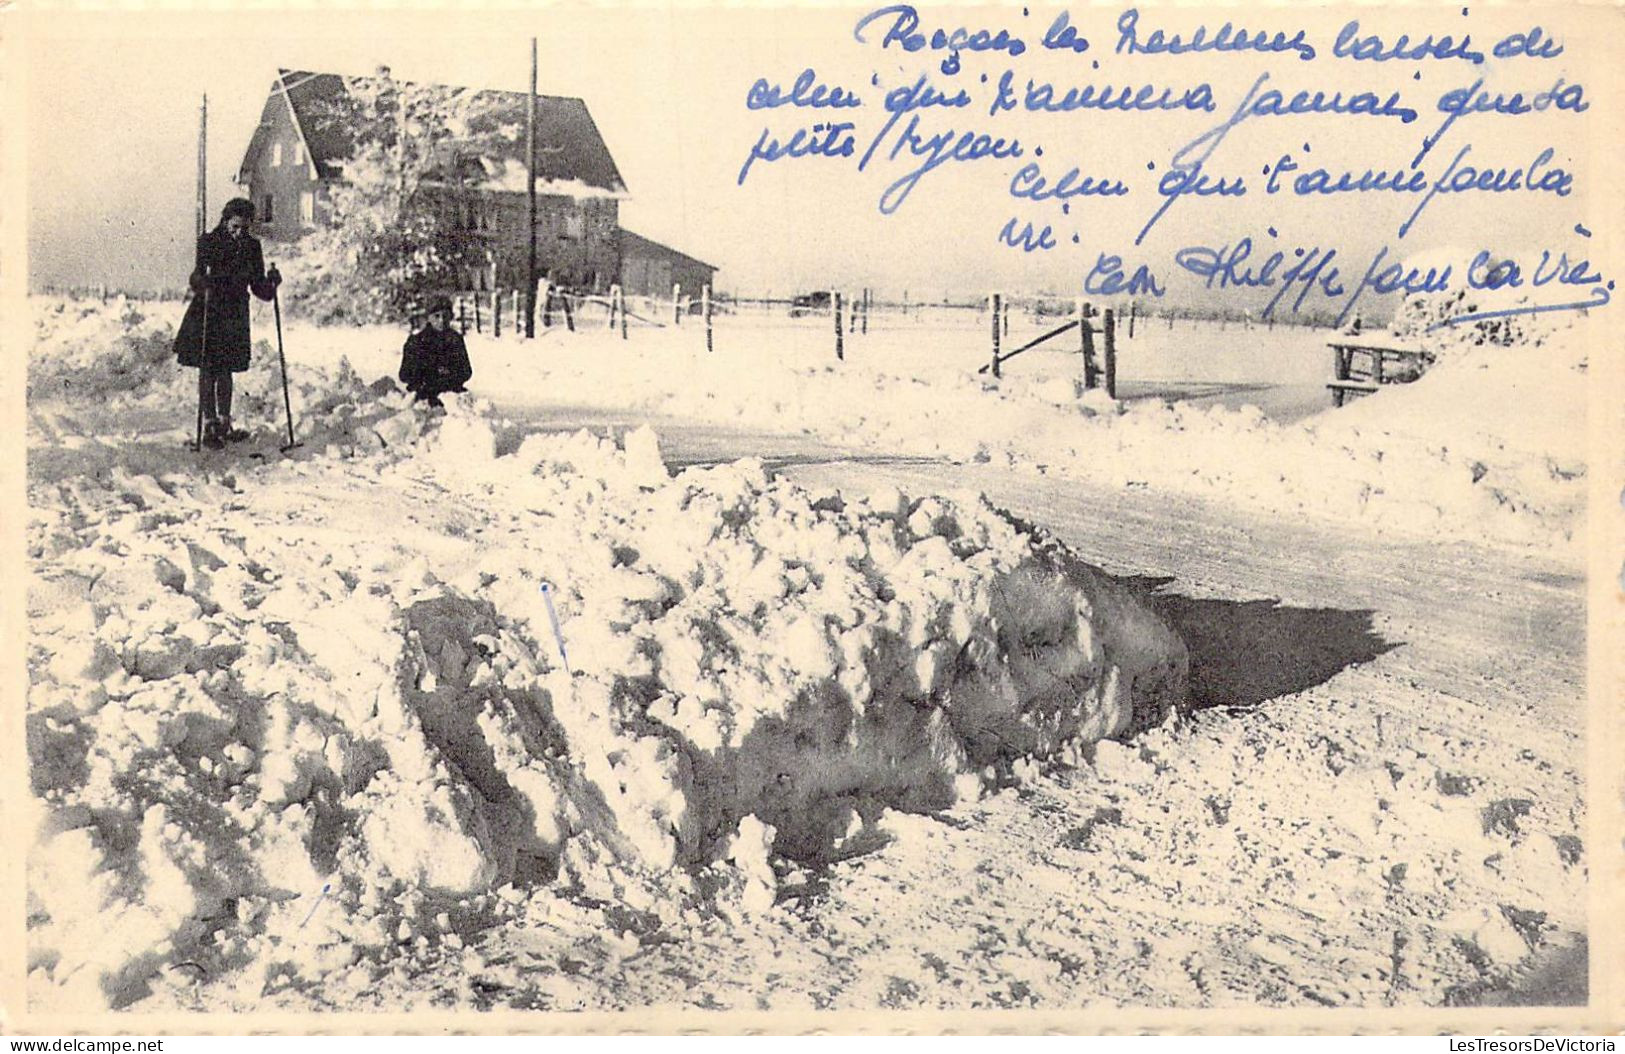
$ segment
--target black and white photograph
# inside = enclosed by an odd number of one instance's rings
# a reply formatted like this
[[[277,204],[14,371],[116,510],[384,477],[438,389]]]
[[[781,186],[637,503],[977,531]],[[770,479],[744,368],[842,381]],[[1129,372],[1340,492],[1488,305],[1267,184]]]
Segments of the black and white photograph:
[[[469,1031],[1044,1031],[1617,1032],[1625,1023],[1620,934],[1625,399],[1617,295],[1624,18],[1615,4],[692,3],[365,7],[28,4],[2,11],[7,559],[2,603],[7,907],[0,1023],[13,1032],[364,1031],[383,1021]]]

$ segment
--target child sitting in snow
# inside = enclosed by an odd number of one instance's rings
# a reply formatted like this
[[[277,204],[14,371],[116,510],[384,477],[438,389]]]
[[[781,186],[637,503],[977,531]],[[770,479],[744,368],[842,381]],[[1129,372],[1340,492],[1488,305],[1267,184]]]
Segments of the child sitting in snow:
[[[439,396],[447,392],[464,392],[466,383],[472,378],[472,369],[462,335],[450,328],[451,306],[449,298],[438,297],[430,303],[427,325],[410,336],[405,343],[399,375],[400,381],[422,401],[436,407],[441,406]]]

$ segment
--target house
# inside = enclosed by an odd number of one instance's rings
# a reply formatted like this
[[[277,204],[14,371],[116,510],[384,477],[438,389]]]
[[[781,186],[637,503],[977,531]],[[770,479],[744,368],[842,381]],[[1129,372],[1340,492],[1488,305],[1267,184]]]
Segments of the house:
[[[622,228],[620,235],[621,258],[620,281],[623,291],[628,295],[667,297],[671,294],[674,285],[679,285],[685,294],[697,296],[702,287],[711,285],[718,268],[674,249]]]
[[[257,205],[260,232],[269,239],[290,240],[331,221],[330,193],[343,179],[356,134],[340,117],[347,96],[421,88],[443,93],[464,113],[476,113],[482,131],[475,156],[459,156],[445,183],[444,203],[466,237],[480,248],[466,278],[469,289],[511,289],[523,287],[528,269],[525,118],[529,94],[427,85],[395,80],[383,66],[370,78],[280,69],[236,176],[244,194]],[[624,262],[618,203],[627,197],[626,186],[584,102],[580,98],[536,96],[537,189],[537,266],[539,275],[563,286],[601,291],[621,278]],[[676,251],[657,246],[669,259],[691,260]],[[684,264],[673,266],[673,273],[690,274]]]

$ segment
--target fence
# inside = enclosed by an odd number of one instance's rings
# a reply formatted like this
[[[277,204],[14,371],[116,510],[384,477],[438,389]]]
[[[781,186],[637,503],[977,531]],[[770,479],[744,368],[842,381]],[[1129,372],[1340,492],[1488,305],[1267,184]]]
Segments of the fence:
[[[1115,398],[1118,353],[1123,342],[1136,340],[1150,326],[1235,327],[1242,330],[1323,324],[1325,319],[1256,320],[1243,313],[1174,309],[1132,301],[1103,305],[1047,294],[991,294],[975,299],[877,296],[872,288],[822,290],[793,296],[714,294],[709,287],[687,291],[675,285],[669,296],[628,295],[615,285],[606,292],[586,292],[541,283],[536,300],[536,334],[609,330],[628,342],[652,330],[667,330],[713,353],[720,332],[748,331],[766,354],[781,345],[799,355],[828,355],[842,363],[879,337],[887,355],[905,351],[933,364],[958,362],[965,370],[980,362],[979,374],[999,380],[1013,360],[1039,349],[1077,356],[1077,369],[1085,389],[1101,388]],[[523,338],[526,305],[519,289],[496,291],[447,290],[438,294],[452,299],[454,324],[463,332],[510,340]],[[40,292],[83,299],[181,300],[186,290],[133,291],[98,287],[46,287]],[[421,309],[408,320],[413,329],[424,323]],[[1049,369],[1066,369],[1052,356]]]
[[[103,303],[113,299],[122,298],[128,301],[145,302],[172,302],[184,300],[189,294],[189,290],[183,287],[154,290],[132,290],[104,285],[78,286],[67,286],[48,284],[32,290],[31,295],[53,296],[76,300],[98,300]]]

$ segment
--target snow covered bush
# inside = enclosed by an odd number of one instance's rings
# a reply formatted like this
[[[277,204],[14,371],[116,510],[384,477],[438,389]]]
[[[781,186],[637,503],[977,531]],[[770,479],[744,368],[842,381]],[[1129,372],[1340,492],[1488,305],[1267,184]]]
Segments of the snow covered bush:
[[[1524,295],[1511,302],[1481,291],[1461,288],[1435,294],[1417,294],[1407,298],[1396,311],[1390,332],[1402,341],[1437,355],[1446,355],[1468,348],[1482,346],[1509,347],[1539,347],[1553,330],[1553,323],[1544,314],[1521,314],[1484,318],[1452,325],[1450,320],[1484,311],[1531,305],[1530,296]]]

